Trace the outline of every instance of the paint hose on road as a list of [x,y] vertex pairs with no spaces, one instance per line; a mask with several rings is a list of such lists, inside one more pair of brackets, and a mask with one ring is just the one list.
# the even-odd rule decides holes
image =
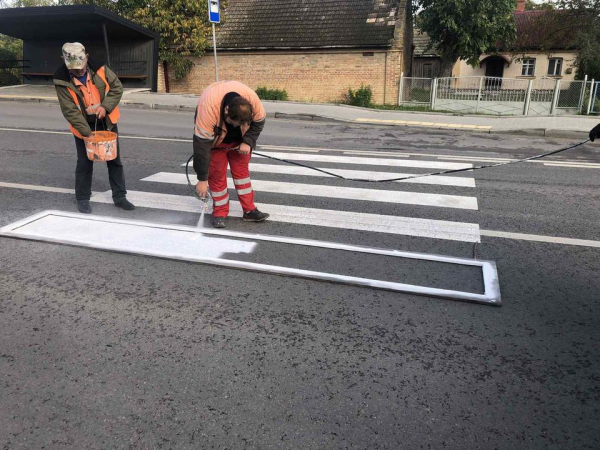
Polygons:
[[[369,179],[345,177],[341,175],[319,168],[297,162],[284,159],[278,158],[254,151],[253,153],[259,156],[316,171],[341,179],[348,181],[361,182],[369,182],[376,183],[402,181],[411,179],[471,171],[496,167],[536,160],[567,151],[585,144],[591,140],[587,139],[579,143],[563,148],[554,150],[530,157],[518,160],[499,163],[482,165],[469,168],[457,169],[421,174],[410,175],[396,178],[384,179]],[[194,196],[205,203],[205,208],[210,198],[201,198],[192,184],[189,175],[189,165],[193,158],[193,154],[187,161],[185,168],[188,185]],[[207,191],[208,196],[211,194]]]
[[579,143],[560,149],[547,152],[530,157],[518,160],[500,163],[482,165],[469,168],[457,169],[423,174],[419,174],[387,179],[367,179],[346,177],[329,171],[304,164],[263,154],[254,151],[253,154],[271,159],[317,171],[344,180],[358,182],[371,182],[376,183],[401,181],[418,178],[456,173],[496,167],[539,159],[566,151],[570,150],[585,144],[591,140],[587,139]]

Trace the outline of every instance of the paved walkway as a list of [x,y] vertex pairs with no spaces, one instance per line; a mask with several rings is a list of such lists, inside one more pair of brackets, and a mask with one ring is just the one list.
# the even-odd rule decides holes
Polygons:
[[[396,126],[426,127],[436,129],[454,129],[490,133],[499,133],[528,134],[540,136],[575,138],[583,138],[600,120],[598,116],[533,116],[529,117],[517,116],[504,117],[476,115],[455,115],[439,113],[376,110],[342,105],[310,103],[263,101],[265,108],[269,117],[299,119],[321,121],[326,120]],[[178,110],[194,110],[198,96],[186,94],[159,94],[140,89],[126,90],[122,102],[123,106],[140,108]],[[19,86],[0,88],[0,100],[57,102],[53,86]]]

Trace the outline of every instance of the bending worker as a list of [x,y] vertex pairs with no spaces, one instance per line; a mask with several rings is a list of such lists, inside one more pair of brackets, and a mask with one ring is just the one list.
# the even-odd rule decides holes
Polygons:
[[[93,130],[101,131],[106,130],[118,133],[117,123],[120,116],[118,105],[123,93],[123,87],[116,75],[106,66],[91,61],[82,43],[65,43],[62,49],[62,58],[64,63],[54,74],[54,83],[61,110],[65,118],[69,122],[71,131],[75,137],[77,158],[75,190],[78,210],[83,213],[91,213],[90,203],[93,167],[93,162],[87,158],[84,138],[91,136]],[[117,140],[117,158],[107,162],[110,185],[115,206],[132,211],[136,207],[126,199],[126,189],[123,168],[121,161],[121,149]]]
[[193,144],[194,157],[193,166],[199,180],[196,186],[197,193],[204,199],[209,188],[213,199],[212,225],[217,228],[225,228],[225,219],[229,213],[229,200],[227,178],[227,167],[229,163],[234,185],[243,210],[243,220],[249,222],[262,222],[270,216],[258,210],[254,203],[254,194],[251,184],[249,169],[251,153],[264,126],[266,114],[257,94],[246,85],[236,81],[215,82],[206,88],[199,99],[196,111]]

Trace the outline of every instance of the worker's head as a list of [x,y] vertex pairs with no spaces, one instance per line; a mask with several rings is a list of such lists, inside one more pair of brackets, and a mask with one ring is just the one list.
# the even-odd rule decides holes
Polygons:
[[86,52],[85,47],[80,43],[77,42],[73,43],[65,43],[62,48],[62,57],[66,66],[73,75],[79,77],[85,75],[89,55]]
[[229,104],[225,109],[225,120],[229,123],[235,126],[240,126],[243,124],[248,124],[252,121],[253,113],[251,104],[245,98],[241,97],[235,97]]

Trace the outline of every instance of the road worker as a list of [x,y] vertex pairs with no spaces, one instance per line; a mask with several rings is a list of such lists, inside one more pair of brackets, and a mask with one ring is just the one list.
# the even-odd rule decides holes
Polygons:
[[[117,76],[104,64],[97,63],[90,59],[83,45],[77,42],[64,44],[62,48],[62,58],[64,63],[55,73],[53,79],[62,113],[70,125],[70,129],[74,136],[77,152],[77,158],[75,190],[78,210],[83,213],[91,213],[90,203],[93,167],[93,161],[88,159],[85,146],[84,138],[91,136],[92,132],[106,130],[118,133],[117,123],[120,116],[118,105],[123,93],[123,87]],[[121,160],[121,149],[117,139],[117,158],[107,163],[110,184],[114,205],[128,211],[136,208],[127,200],[123,166]]]
[[215,83],[206,88],[199,99],[196,111],[193,144],[193,165],[199,181],[196,185],[196,190],[200,196],[205,198],[208,189],[213,199],[212,225],[216,228],[225,228],[225,219],[229,213],[229,200],[227,178],[227,166],[230,166],[233,183],[243,210],[243,220],[249,222],[262,222],[270,216],[258,210],[254,203],[254,196],[249,173],[249,163],[253,149],[265,123],[266,113],[257,95],[251,88],[237,81],[225,81]]

